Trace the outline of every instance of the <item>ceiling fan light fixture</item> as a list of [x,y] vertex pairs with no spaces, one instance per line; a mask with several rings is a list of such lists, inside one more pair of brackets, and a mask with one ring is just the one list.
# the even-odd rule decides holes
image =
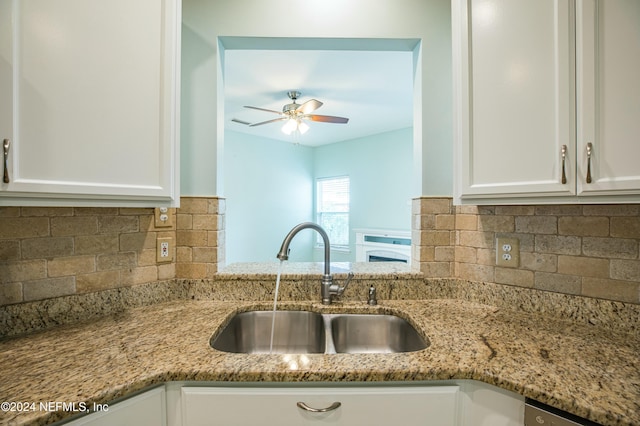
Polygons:
[[304,134],[309,130],[309,126],[304,122],[302,121],[298,121],[298,126],[297,128],[300,133],[300,134]]
[[297,129],[298,125],[298,124],[295,119],[291,118],[292,119],[288,119],[281,129],[284,134],[289,135]]

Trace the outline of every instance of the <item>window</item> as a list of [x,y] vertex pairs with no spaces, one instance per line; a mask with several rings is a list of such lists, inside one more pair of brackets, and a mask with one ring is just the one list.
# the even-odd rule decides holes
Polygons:
[[[349,243],[349,219],[350,183],[348,175],[340,177],[317,179],[317,197],[316,201],[317,223],[327,232],[332,248],[348,249]],[[317,243],[322,245],[322,239],[318,234]]]

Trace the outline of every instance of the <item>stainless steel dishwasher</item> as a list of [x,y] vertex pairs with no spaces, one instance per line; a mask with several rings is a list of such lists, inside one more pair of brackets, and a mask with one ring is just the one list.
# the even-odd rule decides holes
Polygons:
[[524,422],[525,426],[600,426],[599,424],[576,416],[532,400],[527,399],[525,406],[525,411]]

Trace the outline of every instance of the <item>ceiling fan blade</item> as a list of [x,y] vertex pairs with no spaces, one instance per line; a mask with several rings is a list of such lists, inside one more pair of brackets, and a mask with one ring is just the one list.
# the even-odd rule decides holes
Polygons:
[[311,100],[305,102],[299,106],[296,110],[298,112],[302,114],[308,114],[314,111],[319,108],[323,105],[323,103],[315,99],[311,99]]
[[253,124],[250,124],[249,127],[253,127],[271,123],[274,122],[286,120],[289,118],[285,117],[281,117],[279,118],[278,118],[270,120],[257,123]]
[[240,124],[249,125],[252,123],[248,122],[234,118],[230,121],[235,122]]
[[274,113],[280,115],[282,114],[282,112],[258,107],[250,106],[243,106],[246,108],[258,110],[267,112]]
[[331,123],[346,123],[350,120],[347,118],[334,116],[318,115],[313,114],[311,115],[306,115],[302,118],[307,118],[313,121]]

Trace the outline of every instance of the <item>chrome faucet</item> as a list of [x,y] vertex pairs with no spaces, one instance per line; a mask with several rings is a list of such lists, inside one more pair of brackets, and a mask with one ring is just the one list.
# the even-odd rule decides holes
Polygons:
[[279,252],[276,257],[283,261],[288,260],[289,246],[292,240],[297,233],[304,229],[312,229],[318,232],[321,236],[323,240],[324,250],[324,272],[321,283],[321,293],[322,303],[326,305],[330,305],[332,301],[333,296],[341,296],[353,277],[353,273],[351,271],[343,286],[333,282],[333,278],[330,273],[330,244],[328,236],[322,227],[312,222],[305,222],[297,225],[288,233],[283,242]]

